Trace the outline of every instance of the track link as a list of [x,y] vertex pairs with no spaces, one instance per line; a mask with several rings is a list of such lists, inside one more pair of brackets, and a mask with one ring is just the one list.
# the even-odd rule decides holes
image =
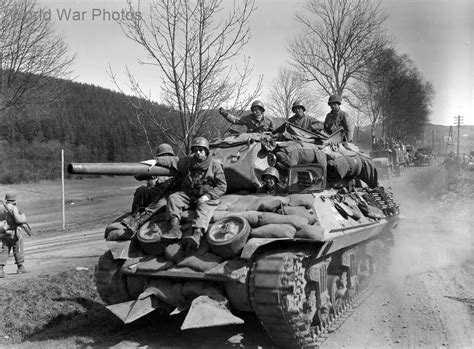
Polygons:
[[287,348],[318,348],[328,337],[332,333],[338,329],[345,320],[351,316],[355,309],[367,299],[376,288],[370,286],[370,280],[367,281],[357,289],[353,297],[344,300],[341,308],[330,315],[319,324],[314,324],[307,311],[309,302],[305,293],[306,280],[303,259],[309,256],[299,252],[287,252],[264,253],[253,264],[250,276],[250,298],[256,314],[265,329],[276,345]]

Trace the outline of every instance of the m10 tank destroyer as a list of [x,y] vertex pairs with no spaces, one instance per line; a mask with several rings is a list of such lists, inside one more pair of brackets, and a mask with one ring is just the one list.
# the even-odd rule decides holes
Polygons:
[[[243,323],[238,312],[250,312],[256,315],[275,344],[287,348],[315,348],[345,319],[353,306],[360,301],[379,262],[384,260],[393,241],[391,231],[399,219],[399,206],[389,189],[378,186],[377,173],[369,157],[360,152],[354,145],[343,143],[335,136],[309,132],[290,124],[285,124],[272,133],[247,133],[230,136],[210,143],[210,154],[222,162],[227,182],[227,189],[214,213],[210,226],[198,250],[190,253],[183,250],[179,243],[163,242],[160,237],[168,227],[161,209],[136,231],[130,232],[126,224],[127,213],[105,228],[108,250],[99,260],[95,272],[95,281],[99,295],[108,304],[107,308],[127,324],[155,310],[164,316],[187,311],[182,329]],[[73,174],[112,174],[131,175],[139,173],[162,176],[173,175],[168,169],[145,164],[69,164],[68,171]],[[284,190],[276,194],[258,194],[257,189],[262,185],[261,175],[271,165],[279,170]],[[189,229],[193,211],[189,210],[181,219],[182,230]]]

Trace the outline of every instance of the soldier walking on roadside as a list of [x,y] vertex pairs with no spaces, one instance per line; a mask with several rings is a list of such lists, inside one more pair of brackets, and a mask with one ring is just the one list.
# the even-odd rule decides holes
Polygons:
[[7,262],[11,250],[13,250],[13,254],[17,265],[17,273],[22,274],[28,272],[23,265],[24,261],[24,246],[23,242],[24,234],[25,233],[31,236],[30,228],[26,220],[26,216],[22,213],[20,211],[16,205],[17,194],[8,190],[5,196],[5,202],[1,202],[0,207],[0,233],[1,239],[0,262],[0,278],[5,278],[4,267]]

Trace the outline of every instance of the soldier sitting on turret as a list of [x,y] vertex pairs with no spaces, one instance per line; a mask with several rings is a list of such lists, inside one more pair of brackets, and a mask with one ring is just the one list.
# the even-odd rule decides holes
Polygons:
[[310,131],[315,132],[323,130],[324,126],[323,123],[315,118],[308,115],[305,115],[306,109],[301,101],[298,100],[293,103],[292,110],[295,114],[288,119],[288,122]]
[[208,227],[211,219],[218,203],[217,199],[225,193],[227,185],[222,164],[218,160],[214,160],[209,153],[209,143],[207,139],[203,137],[198,137],[193,140],[191,147],[192,155],[180,158],[178,157],[164,157],[156,159],[158,165],[175,170],[180,174],[182,179],[179,190],[168,197],[166,215],[172,228],[162,236],[162,240],[169,241],[179,240],[182,236],[180,225],[181,216],[183,211],[192,208],[196,210],[196,217],[192,223],[192,233],[182,238],[182,243],[184,248],[189,250],[199,248],[201,239]]
[[324,123],[324,129],[328,134],[332,134],[338,130],[342,127],[344,130],[343,139],[348,142],[352,142],[354,131],[354,127],[352,122],[348,116],[347,113],[340,109],[341,102],[341,98],[337,95],[332,95],[329,97],[328,104],[331,108],[331,112],[327,114]]

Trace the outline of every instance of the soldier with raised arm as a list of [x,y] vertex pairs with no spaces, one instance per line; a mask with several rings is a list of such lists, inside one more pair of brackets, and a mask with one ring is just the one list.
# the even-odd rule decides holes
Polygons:
[[264,105],[261,101],[257,100],[252,103],[251,108],[251,113],[244,115],[240,117],[232,115],[227,111],[222,108],[223,107],[219,108],[219,113],[229,122],[233,124],[242,125],[247,126],[247,133],[252,133],[269,132],[273,131],[274,127],[273,121],[269,118],[264,115],[265,110]]

